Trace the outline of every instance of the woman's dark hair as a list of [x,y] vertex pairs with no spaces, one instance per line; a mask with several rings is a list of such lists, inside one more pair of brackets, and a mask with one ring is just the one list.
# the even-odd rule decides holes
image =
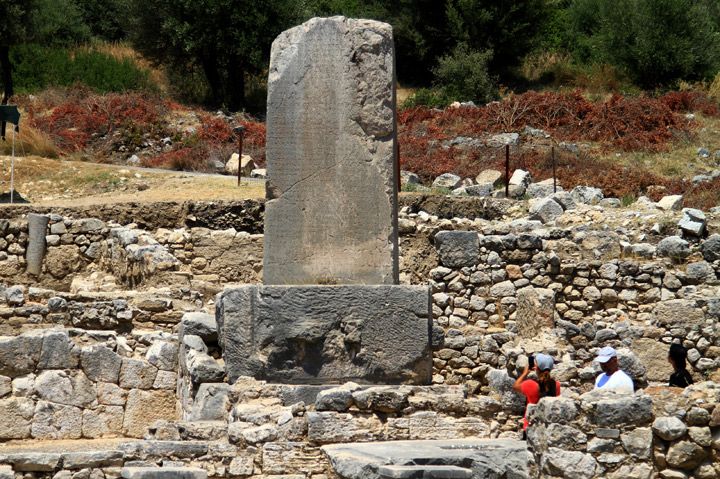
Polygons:
[[675,366],[678,370],[682,370],[686,369],[686,365],[687,351],[681,344],[673,343],[670,347],[668,356],[673,362]]
[[553,397],[557,396],[556,385],[556,381],[551,377],[549,369],[544,371],[539,371],[538,376],[538,381],[540,392],[540,398],[545,397]]

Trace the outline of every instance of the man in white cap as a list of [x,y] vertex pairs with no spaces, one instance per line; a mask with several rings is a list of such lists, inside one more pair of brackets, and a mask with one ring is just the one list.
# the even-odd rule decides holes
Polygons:
[[600,349],[595,360],[599,363],[603,372],[596,378],[595,385],[595,389],[600,389],[615,390],[621,392],[634,393],[634,385],[632,380],[626,373],[619,369],[617,354],[616,350],[611,347],[607,346]]

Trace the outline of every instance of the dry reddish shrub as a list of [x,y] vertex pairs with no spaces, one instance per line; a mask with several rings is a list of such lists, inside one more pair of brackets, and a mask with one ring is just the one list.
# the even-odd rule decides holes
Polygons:
[[664,151],[673,137],[673,129],[683,129],[683,124],[665,103],[658,100],[644,97],[630,98],[614,94],[609,100],[601,104],[597,104],[588,115],[585,122],[587,126],[586,138],[593,141],[610,143],[625,151]]
[[198,132],[199,138],[205,141],[208,141],[214,144],[221,143],[226,143],[234,141],[235,136],[231,127],[224,119],[216,116],[212,116],[208,114],[201,115],[202,125]]
[[716,117],[720,115],[720,111],[717,102],[708,96],[705,92],[695,91],[679,91],[677,92],[670,92],[660,97],[660,101],[667,105],[673,112],[681,113],[696,112],[701,113],[706,116]]
[[160,168],[164,168],[182,171],[206,171],[208,168],[208,154],[206,150],[203,146],[196,146],[192,147],[183,147],[167,152],[162,153],[156,156],[142,160],[142,165],[147,167]]
[[240,124],[245,127],[243,143],[243,153],[250,155],[259,167],[264,167],[265,162],[266,127],[265,123],[250,121],[241,121]]
[[61,150],[65,152],[79,151],[89,146],[91,138],[100,138],[123,126],[131,126],[135,128],[147,128],[159,120],[163,105],[142,94],[134,93],[97,95],[90,94],[76,102],[68,101],[52,108],[49,114],[40,114],[33,106],[29,110],[31,126],[48,133]]

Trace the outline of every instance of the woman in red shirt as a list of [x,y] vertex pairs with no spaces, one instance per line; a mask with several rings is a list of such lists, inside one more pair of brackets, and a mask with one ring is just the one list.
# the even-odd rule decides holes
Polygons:
[[[554,365],[554,361],[552,357],[541,353],[529,358],[528,364],[525,368],[522,374],[518,377],[513,386],[514,390],[521,393],[526,396],[527,404],[537,404],[541,397],[552,397],[560,395],[560,383],[550,376],[550,372]],[[526,379],[532,367],[537,375],[537,380],[531,379]],[[523,429],[524,431],[528,428],[527,411],[527,405],[523,421]]]

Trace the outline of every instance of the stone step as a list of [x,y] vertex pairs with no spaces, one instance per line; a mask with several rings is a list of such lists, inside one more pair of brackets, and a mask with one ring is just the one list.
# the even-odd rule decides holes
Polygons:
[[121,477],[127,479],[207,479],[208,476],[207,471],[199,468],[181,467],[124,467],[121,471]]
[[384,479],[468,479],[472,478],[472,470],[465,468],[454,466],[411,465],[410,466],[392,465],[387,466],[382,466],[377,470],[380,477]]
[[[350,443],[321,446],[321,450],[326,454],[336,475],[348,479],[447,478],[464,478],[481,479],[493,477],[531,477],[530,472],[534,459],[528,450],[526,442],[503,439],[486,440],[469,438],[465,439],[434,441],[430,440]],[[462,471],[462,475],[426,475],[428,466],[423,465],[443,466],[444,471],[456,471],[444,468],[454,466]],[[410,470],[396,469],[404,464],[419,465],[420,470]],[[397,475],[386,475],[385,471]]]

